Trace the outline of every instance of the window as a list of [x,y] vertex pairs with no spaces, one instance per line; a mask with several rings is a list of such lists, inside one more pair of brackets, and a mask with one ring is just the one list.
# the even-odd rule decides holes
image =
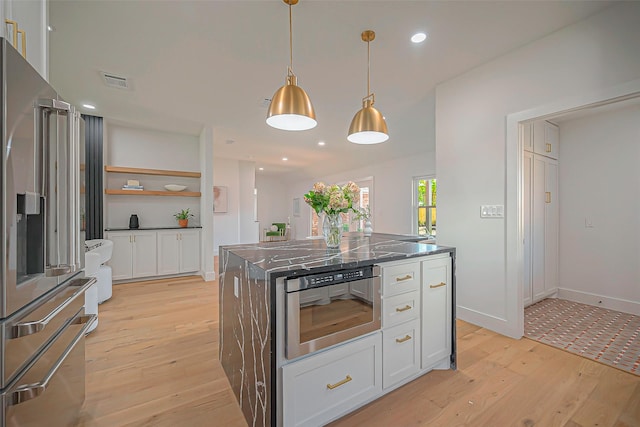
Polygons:
[[437,183],[435,178],[423,177],[415,177],[413,181],[414,207],[413,232],[418,235],[425,236],[429,235],[436,236],[436,205]]
[[[353,181],[360,187],[360,198],[356,206],[354,202],[354,208],[369,208],[373,214],[373,207],[370,196],[373,191],[373,177]],[[344,231],[361,231],[364,227],[364,221],[351,221],[353,214],[352,212],[346,214],[342,214],[343,225]],[[322,225],[318,216],[312,208],[311,213],[311,236],[317,236],[322,235]],[[346,184],[348,181],[337,183],[342,186]]]

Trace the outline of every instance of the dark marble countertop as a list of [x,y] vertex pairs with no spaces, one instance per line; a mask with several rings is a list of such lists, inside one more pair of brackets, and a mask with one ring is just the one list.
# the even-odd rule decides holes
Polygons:
[[181,227],[177,225],[175,226],[170,226],[148,227],[141,227],[136,229],[132,229],[123,227],[119,228],[106,228],[103,230],[107,232],[112,231],[148,231],[155,230],[178,229],[201,229],[201,226],[193,226]]
[[328,249],[323,238],[241,245],[222,246],[220,251],[227,251],[238,256],[274,277],[285,276],[295,276],[312,272],[319,272],[370,265],[380,262],[386,262],[441,253],[454,253],[456,248],[403,240],[412,236],[374,233],[369,238],[360,233],[344,233],[340,248]]

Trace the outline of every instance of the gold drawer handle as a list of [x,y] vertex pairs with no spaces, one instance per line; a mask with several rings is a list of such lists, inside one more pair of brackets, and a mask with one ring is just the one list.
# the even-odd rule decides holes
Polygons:
[[432,289],[437,288],[444,286],[446,286],[446,283],[442,282],[441,283],[434,285],[430,285],[431,290]]
[[403,338],[396,338],[396,342],[398,343],[402,343],[407,341],[411,339],[411,336],[407,335]]
[[402,277],[398,277],[396,278],[396,282],[399,282],[412,279],[413,277],[412,275],[408,274],[406,276]]
[[404,306],[406,307],[400,308],[396,308],[396,311],[399,312],[403,312],[411,309],[412,307],[409,305]]
[[5,19],[5,23],[8,25],[12,25],[13,26],[13,30],[12,32],[13,36],[12,45],[17,49],[18,28],[18,26],[17,22],[9,19]]
[[545,192],[545,202],[547,203],[551,203],[551,193],[549,192]]
[[25,59],[26,57],[26,34],[25,30],[21,30],[19,28],[17,32],[21,35],[21,39],[22,43],[21,45],[22,49],[22,55]]
[[345,379],[342,380],[337,383],[333,384],[327,384],[327,388],[331,390],[332,390],[349,382],[352,381],[352,377],[349,375],[347,375]]
[[552,145],[549,143],[547,143],[546,146],[546,152],[549,153],[552,151]]

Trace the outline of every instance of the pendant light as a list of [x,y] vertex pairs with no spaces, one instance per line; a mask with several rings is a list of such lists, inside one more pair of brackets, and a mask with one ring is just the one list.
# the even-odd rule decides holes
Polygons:
[[367,30],[361,33],[361,39],[367,43],[368,64],[367,77],[367,95],[363,100],[363,108],[357,112],[352,120],[349,130],[347,139],[352,143],[361,144],[373,144],[385,142],[389,137],[386,123],[383,116],[374,106],[375,100],[375,96],[370,90],[370,42],[375,39],[375,32],[371,30]]
[[289,4],[290,63],[287,71],[286,84],[278,89],[272,98],[268,111],[266,120],[267,124],[275,128],[290,131],[296,131],[312,129],[317,125],[315,114],[311,101],[305,91],[297,85],[297,78],[292,70],[292,16],[291,7],[299,2],[297,0],[283,0],[285,4]]

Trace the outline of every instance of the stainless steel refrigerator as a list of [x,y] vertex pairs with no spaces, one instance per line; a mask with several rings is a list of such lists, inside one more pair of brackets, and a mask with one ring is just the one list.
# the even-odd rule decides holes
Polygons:
[[84,142],[80,130],[81,116],[55,92],[9,43],[0,37],[0,95],[2,109],[0,119],[2,158],[0,162],[0,268],[0,393],[2,401],[1,427],[75,426],[85,393],[85,371],[84,336],[96,317],[84,315],[84,292],[96,280],[83,276],[84,245],[81,241],[80,220],[80,144]]

